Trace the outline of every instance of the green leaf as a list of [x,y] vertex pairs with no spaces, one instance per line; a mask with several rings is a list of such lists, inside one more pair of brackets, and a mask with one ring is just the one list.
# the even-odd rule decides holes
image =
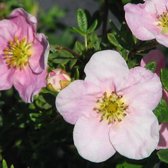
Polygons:
[[168,149],[162,149],[164,150],[159,150],[157,153],[157,154],[159,158],[162,162],[168,163]]
[[156,109],[154,110],[155,114],[157,117],[159,121],[159,122],[163,123],[161,122],[168,122],[168,106],[167,102],[163,99],[162,99]]
[[82,43],[81,44],[78,40],[77,42],[76,40],[74,48],[76,52],[81,54],[84,50],[85,48]]
[[72,59],[74,60],[71,60],[69,64],[71,70],[73,67],[74,67],[77,62],[77,59]]
[[139,165],[137,164],[124,162],[124,163],[119,164],[115,167],[118,168],[142,168],[143,166],[144,165]]
[[13,163],[10,167],[10,168],[14,168],[14,167]]
[[2,168],[8,168],[7,163],[3,158],[2,163]]
[[100,44],[101,40],[100,39],[97,35],[96,33],[93,33],[88,36],[89,40],[88,48],[93,48],[97,51],[98,50],[100,50]]
[[161,72],[161,80],[164,87],[168,92],[168,69],[162,69]]
[[76,33],[80,34],[81,36],[85,36],[83,35],[87,34],[78,28],[74,27],[73,26],[71,30]]
[[92,25],[91,25],[87,31],[87,33],[91,33],[94,32],[98,24],[98,22],[99,21],[95,20]]
[[116,37],[116,34],[114,33],[109,33],[108,32],[107,37],[110,43],[116,47],[116,48],[121,49],[122,49],[122,47],[118,41]]
[[150,71],[155,72],[156,68],[157,67],[156,62],[153,61],[151,62],[147,64],[146,64],[145,68],[149,69]]
[[82,9],[78,9],[77,12],[77,22],[80,29],[81,30],[84,32],[87,32],[88,25],[87,18],[85,11]]

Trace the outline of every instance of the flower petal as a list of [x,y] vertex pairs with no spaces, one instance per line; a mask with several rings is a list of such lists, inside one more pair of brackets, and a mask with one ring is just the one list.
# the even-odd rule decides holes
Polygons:
[[2,63],[1,58],[0,61],[1,62],[0,65],[0,90],[6,90],[11,88],[13,83],[13,70],[10,70],[6,65]]
[[149,13],[145,11],[145,4],[129,4],[128,2],[128,4],[124,6],[125,14],[125,18],[128,25],[132,32],[135,36],[136,37],[141,40],[150,40],[155,38],[155,34],[157,34],[159,30],[158,29],[154,24],[156,18],[152,15]]
[[152,110],[157,106],[162,96],[162,86],[159,77],[154,73],[142,67],[138,67],[130,69],[130,75],[128,79],[126,85],[125,83],[125,87],[121,92],[123,93],[124,97],[126,100],[128,105],[131,106],[137,107],[142,106]]
[[159,143],[157,149],[168,149],[168,123],[162,123],[160,126],[160,136]]
[[139,108],[139,111],[133,111],[129,112],[122,122],[112,126],[110,130],[110,138],[111,142],[114,147],[120,154],[132,159],[142,159],[147,157],[156,149],[159,139],[159,127],[157,119],[154,114],[150,111],[146,109]]
[[94,108],[97,97],[100,93],[100,89],[93,84],[85,81],[80,80],[76,80],[69,85],[60,92],[59,93],[56,98],[56,106],[58,111],[63,117],[66,121],[74,125],[81,115],[88,115],[89,111]]
[[74,142],[75,145],[80,155],[84,158],[90,161],[95,162],[101,162],[106,160],[112,156],[116,152],[109,140],[109,126],[105,123],[101,122],[95,118],[91,118],[81,117],[77,122],[75,125],[73,134]]
[[17,31],[16,35],[14,35],[22,39],[24,37],[26,37],[28,41],[28,42],[32,42],[34,38],[34,32],[36,32],[37,22],[37,21],[36,17],[33,16],[28,13],[23,9],[22,8],[18,8],[14,10],[13,11],[10,15],[9,17],[10,21],[11,21],[16,25],[18,30]]
[[40,73],[47,67],[47,63],[49,51],[49,45],[47,40],[44,34],[37,34],[37,35],[33,43],[32,50],[32,55],[29,60],[29,63],[30,67],[34,73]]
[[26,69],[19,71],[21,70],[16,70],[14,78],[14,86],[19,93],[20,97],[26,102],[31,103],[33,100],[33,96],[38,93],[41,89],[41,88],[46,86],[46,80],[47,72],[45,70],[41,73],[39,74],[35,74],[30,70],[32,69],[27,68]]
[[168,37],[167,34],[161,34],[160,32],[160,34],[156,36],[156,38],[157,42],[167,47],[168,47],[168,39],[167,41]]
[[95,84],[99,84],[99,85],[103,83],[105,84],[107,80],[111,79],[114,84],[117,88],[117,89],[119,88],[121,84],[127,76],[129,72],[128,66],[123,58],[118,52],[111,50],[103,50],[105,51],[100,51],[94,54],[86,65],[85,68],[86,77],[85,80],[94,82]]

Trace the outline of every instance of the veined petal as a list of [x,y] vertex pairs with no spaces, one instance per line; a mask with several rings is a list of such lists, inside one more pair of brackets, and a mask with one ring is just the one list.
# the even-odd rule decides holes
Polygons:
[[122,122],[112,126],[110,130],[110,139],[112,144],[116,150],[117,151],[122,155],[132,159],[137,159],[137,160],[145,158],[149,156],[156,149],[159,139],[159,127],[157,119],[153,113],[152,111],[145,109],[139,108],[139,111],[130,111],[126,117],[124,118]]
[[128,25],[135,37],[136,37],[141,40],[150,40],[155,38],[155,35],[159,33],[158,31],[159,31],[155,24],[156,20],[156,17],[152,15],[145,11],[145,5],[143,4],[129,4],[128,2],[128,4],[124,6],[125,14],[125,18]]
[[37,24],[37,20],[36,17],[35,17],[28,13],[23,9],[22,8],[18,8],[14,10],[13,11],[10,15],[9,17],[10,21],[14,23],[17,27],[17,29],[18,29],[16,34],[14,35],[20,38],[21,40],[24,37],[26,37],[28,41],[28,42],[32,42],[34,39],[34,34],[36,31]]
[[100,89],[96,86],[90,82],[88,82],[80,80],[77,80],[73,82],[61,91],[59,93],[56,98],[56,106],[58,111],[63,117],[66,121],[74,125],[81,115],[89,115],[90,110],[94,108],[97,98],[100,94]]
[[111,144],[109,140],[109,125],[105,123],[101,122],[95,118],[91,118],[81,117],[77,122],[75,125],[73,134],[74,142],[75,145],[80,155],[84,158],[90,161],[95,162],[102,162],[106,160],[116,153],[115,152],[115,150]]
[[38,74],[34,74],[31,70],[30,68],[27,68],[23,70],[16,70],[14,75],[14,86],[19,93],[20,97],[26,102],[31,103],[33,100],[33,96],[38,93],[41,89],[41,88],[46,86],[46,80],[47,72],[44,70],[42,73]]
[[142,67],[138,67],[130,69],[130,75],[126,83],[121,92],[123,93],[124,97],[126,100],[128,105],[131,106],[139,108],[139,106],[142,106],[152,110],[158,105],[162,96],[162,86],[159,77],[154,73]]
[[156,39],[158,42],[159,43],[167,47],[168,47],[168,42],[167,38],[168,40],[168,35],[167,34],[163,34],[161,33],[157,35],[156,38]]
[[118,87],[115,89],[119,89],[120,87],[120,86],[127,76],[129,72],[128,66],[123,58],[118,52],[111,50],[103,50],[105,51],[100,51],[95,53],[91,58],[89,62],[86,64],[85,69],[86,76],[85,80],[87,81],[91,81],[97,84],[101,85],[102,83],[106,84],[106,81],[110,79],[115,86]]
[[145,10],[151,14],[153,14],[157,15],[155,14],[159,15],[166,11],[168,6],[168,4],[167,0],[158,0],[160,1],[156,0],[146,0],[145,3]]
[[1,59],[0,60],[1,64],[0,62],[0,90],[6,90],[11,88],[13,83],[13,70],[11,70],[6,66],[7,65],[3,63]]
[[34,73],[41,73],[45,68],[46,70],[47,65],[49,50],[49,44],[44,34],[37,34],[37,35],[33,43],[32,50],[32,55],[29,59],[29,63],[30,67]]

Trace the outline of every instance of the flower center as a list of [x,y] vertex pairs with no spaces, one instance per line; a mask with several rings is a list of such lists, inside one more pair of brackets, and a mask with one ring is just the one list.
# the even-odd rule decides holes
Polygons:
[[115,92],[110,93],[112,94],[107,94],[107,92],[104,92],[103,96],[97,100],[96,106],[93,110],[100,114],[100,121],[105,120],[109,123],[108,124],[114,123],[117,122],[121,122],[126,115],[126,110],[128,107],[125,103],[122,96],[117,95]]
[[162,33],[168,33],[168,12],[164,12],[159,16],[158,17],[158,22],[157,22],[159,27],[163,28],[162,29]]
[[21,40],[20,40],[16,37],[12,40],[14,41],[9,41],[8,46],[4,49],[3,53],[4,51],[4,58],[6,62],[6,63],[9,67],[10,68],[17,68],[22,69],[26,66],[27,66],[29,58],[31,55],[31,50],[30,50],[32,45],[30,42],[29,44],[25,38],[24,38]]

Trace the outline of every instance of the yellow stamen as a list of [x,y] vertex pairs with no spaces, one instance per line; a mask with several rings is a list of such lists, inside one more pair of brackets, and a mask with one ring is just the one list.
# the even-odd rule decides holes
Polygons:
[[103,96],[97,100],[96,105],[96,106],[93,110],[100,114],[100,121],[105,120],[109,123],[108,124],[114,123],[117,122],[121,122],[126,115],[126,110],[128,107],[125,103],[122,96],[117,95],[115,92],[110,93],[112,94],[107,94],[107,92],[104,92]]
[[158,23],[157,21],[158,24],[157,25],[162,28],[162,33],[168,33],[168,12],[166,12],[168,11],[164,12],[160,15],[158,17]]
[[16,36],[13,40],[8,42],[8,46],[5,48],[3,52],[4,52],[4,58],[9,68],[17,68],[22,69],[26,66],[28,65],[28,61],[31,55],[31,50],[32,44],[27,42],[26,38],[24,38],[21,40],[19,40]]

